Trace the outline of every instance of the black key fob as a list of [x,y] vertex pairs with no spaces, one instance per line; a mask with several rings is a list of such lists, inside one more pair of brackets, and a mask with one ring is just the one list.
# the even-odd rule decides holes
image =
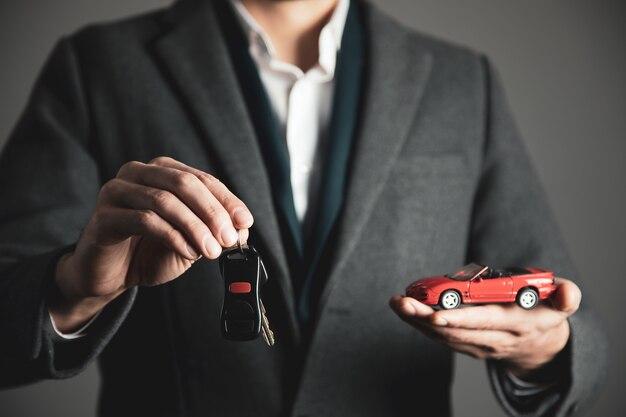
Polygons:
[[262,313],[260,299],[260,288],[267,280],[267,274],[261,258],[255,248],[250,245],[246,245],[223,252],[219,259],[220,272],[223,278],[225,291],[221,315],[221,327],[223,336],[229,340],[242,341],[255,339],[260,335],[262,323]]

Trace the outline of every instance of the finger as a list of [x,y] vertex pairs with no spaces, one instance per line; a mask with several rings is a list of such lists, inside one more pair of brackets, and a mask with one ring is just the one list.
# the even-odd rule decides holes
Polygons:
[[457,329],[448,329],[438,328],[431,326],[425,329],[420,326],[416,326],[420,331],[432,339],[449,347],[461,353],[468,354],[476,358],[483,359],[487,358],[498,359],[504,359],[514,356],[518,345],[517,337],[506,331],[477,330]]
[[555,278],[555,280],[557,287],[554,294],[551,299],[553,308],[567,315],[568,316],[575,313],[579,308],[582,298],[582,293],[578,286],[570,280],[562,278]]
[[129,182],[119,179],[115,179],[107,182],[102,199],[108,203],[139,210],[149,210],[155,213],[181,232],[193,246],[188,249],[193,253],[195,247],[196,258],[201,254],[211,259],[215,259],[220,255],[222,248],[203,221],[174,195],[168,191]]
[[253,223],[253,217],[246,205],[227,188],[223,183],[213,176],[196,168],[191,167],[179,161],[166,157],[160,157],[150,162],[158,165],[178,169],[196,175],[202,182],[212,193],[229,213],[235,226],[240,229],[247,229],[251,227]]
[[528,317],[526,320],[526,329],[530,330],[530,326],[537,330],[544,331],[561,325],[567,318],[569,314],[559,310],[553,307],[551,302],[544,302],[530,311],[526,311]]
[[452,344],[448,344],[448,346],[457,352],[463,354],[468,355],[476,359],[484,360],[490,357],[491,353],[484,349],[480,347],[474,345],[462,344],[458,344],[454,343]]
[[443,310],[435,312],[430,319],[433,324],[439,326],[445,326],[455,328],[462,328],[480,330],[489,330],[520,331],[524,325],[524,321],[528,318],[523,316],[526,311],[514,306],[505,306],[497,304],[490,304],[451,310]]
[[249,237],[249,229],[239,229],[238,232],[239,236],[238,241],[236,244],[229,247],[226,247],[226,249],[238,249],[239,245],[239,244],[244,245],[246,244]]
[[510,347],[514,345],[517,337],[506,331],[492,330],[474,330],[459,328],[447,328],[434,326],[433,331],[437,333],[440,339],[444,340],[448,344],[460,344],[469,345],[488,350],[489,352],[502,354],[508,351]]
[[189,250],[190,245],[182,234],[162,218],[155,213],[149,210],[137,210],[122,208],[109,207],[100,211],[99,216],[99,225],[96,238],[99,243],[104,245],[121,241],[133,236],[140,236],[154,239],[155,241],[159,242],[182,257],[192,261],[197,259],[198,255]]
[[483,348],[476,345],[462,342],[449,340],[438,328],[422,318],[410,316],[400,316],[402,319],[413,327],[418,331],[434,341],[451,348],[461,353],[468,354],[476,358],[484,358],[487,356],[487,352]]
[[235,245],[237,241],[237,233],[228,212],[211,192],[204,185],[196,175],[177,169],[132,161],[126,164],[119,171],[118,178],[128,181],[168,191],[175,195],[197,215],[209,228],[221,246],[228,247]]
[[420,319],[409,318],[403,320],[410,324],[416,329],[431,339],[437,342],[447,346],[461,353],[467,354],[475,358],[486,359],[484,358],[502,359],[514,355],[513,350],[516,344],[514,335],[505,331],[486,331],[482,330],[448,329],[434,326],[427,321]]
[[545,330],[559,325],[566,319],[567,314],[546,305],[542,304],[532,310],[524,310],[513,304],[502,305],[498,304],[490,304],[454,310],[437,311],[430,318],[430,322],[437,326],[455,328],[463,328],[473,330],[494,330],[507,331],[515,335],[526,334],[536,330]]
[[395,295],[389,300],[389,304],[393,311],[403,320],[410,324],[415,325],[416,322],[426,320],[434,311],[431,307],[427,306],[412,298],[399,295]]
[[446,345],[446,342],[441,335],[437,332],[433,330],[433,326],[429,324],[427,319],[422,317],[414,316],[409,316],[397,313],[396,313],[400,319],[418,331],[422,333],[431,339]]
[[448,343],[439,332],[434,331],[433,326],[430,325],[425,321],[421,319],[410,319],[408,320],[404,320],[408,323],[418,331],[433,340],[442,344],[448,345]]

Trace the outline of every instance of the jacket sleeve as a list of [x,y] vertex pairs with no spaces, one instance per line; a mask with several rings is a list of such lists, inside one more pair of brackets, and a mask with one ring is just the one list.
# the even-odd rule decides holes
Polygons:
[[502,372],[495,362],[488,361],[488,372],[496,397],[508,414],[512,416],[566,416],[575,414],[595,397],[603,381],[607,365],[607,339],[598,319],[594,315],[585,294],[584,286],[571,261],[544,193],[513,121],[497,76],[491,68],[487,60],[483,59],[486,77],[486,104],[485,139],[481,177],[476,191],[467,259],[473,261],[481,261],[488,264],[516,266],[536,266],[552,270],[559,276],[576,281],[583,291],[583,300],[579,310],[569,318],[571,333],[567,349],[558,357],[561,365],[553,367],[555,384],[551,388],[520,404],[503,383]]
[[132,304],[136,291],[128,291],[108,306],[90,329],[89,335],[75,343],[57,344],[51,336],[45,296],[51,287],[57,260],[64,253],[71,250],[94,207],[101,184],[93,146],[89,140],[92,135],[78,61],[69,40],[62,40],[53,51],[36,83],[26,108],[0,155],[0,387],[21,384],[44,378],[58,378],[70,376],[85,368],[92,359],[96,357],[116,331]]

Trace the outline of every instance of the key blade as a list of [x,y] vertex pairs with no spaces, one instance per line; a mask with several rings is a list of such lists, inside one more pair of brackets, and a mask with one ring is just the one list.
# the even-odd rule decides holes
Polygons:
[[266,344],[271,347],[274,343],[270,340],[266,331],[265,327],[262,327],[261,332],[263,338]]
[[266,314],[266,310],[262,301],[260,301],[262,325],[262,334],[265,341],[270,347],[275,345],[275,337],[273,332],[270,328],[268,319]]
[[266,320],[265,318],[262,328],[262,332],[264,339],[266,342],[270,347],[275,345],[275,339],[274,334],[267,324]]

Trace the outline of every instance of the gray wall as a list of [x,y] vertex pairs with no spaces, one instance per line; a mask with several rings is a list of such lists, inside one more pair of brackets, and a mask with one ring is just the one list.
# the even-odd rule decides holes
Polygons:
[[[626,4],[621,0],[579,0],[521,1],[483,0],[448,2],[437,0],[375,0],[385,9],[410,26],[465,44],[489,54],[501,72],[519,124],[559,219],[570,249],[582,274],[594,284],[588,286],[585,297],[592,299],[608,328],[612,345],[612,364],[607,385],[590,415],[605,416],[618,415],[626,404],[623,396],[626,372],[623,353],[626,349],[622,320],[626,278],[624,266],[626,223],[623,207],[626,199],[626,46]],[[107,1],[85,0],[26,0],[9,2],[4,0],[0,4],[0,54],[2,61],[0,124],[0,146],[4,141],[23,107],[33,80],[56,39],[88,22],[110,19],[169,3],[164,0]],[[24,388],[0,392],[0,416],[91,416],[97,396],[97,371],[93,368],[73,380],[46,382]],[[458,416],[502,416],[490,392],[482,363],[459,356],[454,391],[454,408]]]

